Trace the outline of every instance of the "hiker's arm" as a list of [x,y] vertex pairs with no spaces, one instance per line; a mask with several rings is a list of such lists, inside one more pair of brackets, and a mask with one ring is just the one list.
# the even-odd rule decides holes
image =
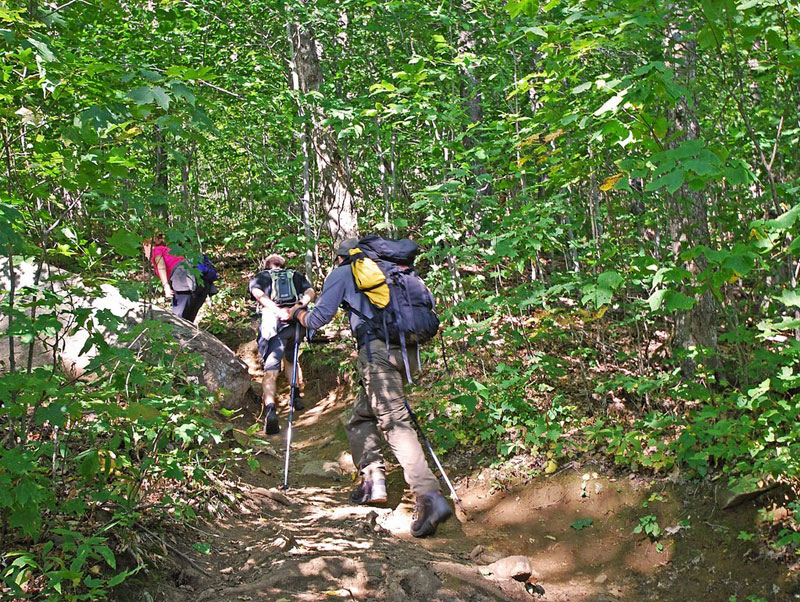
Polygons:
[[156,272],[162,284],[165,297],[169,299],[173,297],[173,292],[169,281],[166,263],[163,255],[157,255],[155,258],[155,264]]
[[289,308],[289,313],[291,318],[293,319],[297,310],[300,309],[306,309],[309,304],[314,300],[315,296],[315,292],[313,288],[307,288],[303,293],[298,300],[293,306]]
[[298,299],[293,306],[289,308],[290,314],[293,314],[299,307],[307,307],[314,299],[316,295],[313,286],[306,276],[303,273],[296,271],[293,276],[293,282],[296,290],[299,294]]
[[314,300],[316,296],[315,292],[313,288],[307,288],[302,294],[298,300],[294,307],[291,308],[292,313],[296,309],[300,307],[306,307]]
[[[313,330],[317,329],[331,321],[337,312],[344,297],[345,289],[345,280],[334,271],[328,278],[324,284],[323,291],[313,309],[309,311],[302,307],[299,307],[293,310],[293,317],[297,319],[303,326]],[[304,294],[308,293],[308,289]]]
[[251,288],[251,293],[258,303],[263,307],[268,309],[274,313],[279,313],[280,307],[262,290],[256,287]]

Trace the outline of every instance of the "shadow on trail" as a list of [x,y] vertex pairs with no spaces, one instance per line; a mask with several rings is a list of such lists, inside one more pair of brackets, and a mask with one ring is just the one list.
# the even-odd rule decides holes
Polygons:
[[[767,600],[790,600],[772,589],[779,578],[777,565],[755,557],[750,544],[736,539],[739,531],[753,528],[752,509],[722,514],[703,493],[687,494],[687,485],[646,483],[640,477],[583,467],[569,468],[509,490],[497,491],[492,468],[454,479],[468,513],[441,525],[434,538],[416,540],[408,534],[412,505],[399,467],[388,462],[389,505],[383,509],[351,505],[348,498],[354,471],[342,422],[350,404],[353,386],[330,368],[313,367],[307,372],[306,410],[295,416],[288,492],[281,492],[288,394],[280,398],[281,434],[270,438],[245,434],[258,415],[257,407],[248,408],[235,433],[238,445],[256,450],[257,470],[243,462],[227,483],[234,496],[222,517],[188,533],[178,545],[186,552],[171,580],[154,585],[130,600],[184,602],[199,600],[269,600],[273,601],[354,600],[395,602],[436,601],[540,600],[544,602],[609,602],[619,600],[658,600],[674,602],[703,598],[710,602],[760,596]],[[544,597],[529,594],[523,583],[492,574],[487,564],[514,555],[529,558],[534,577],[545,589]],[[659,525],[660,535],[652,539],[633,530],[648,515]]]

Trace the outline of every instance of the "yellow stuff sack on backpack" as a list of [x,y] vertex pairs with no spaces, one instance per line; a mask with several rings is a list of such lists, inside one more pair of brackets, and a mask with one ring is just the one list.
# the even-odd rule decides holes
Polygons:
[[388,305],[390,298],[390,293],[386,278],[383,272],[374,260],[367,256],[358,248],[350,249],[351,261],[351,267],[357,288],[368,296],[371,303],[380,308],[384,308]]

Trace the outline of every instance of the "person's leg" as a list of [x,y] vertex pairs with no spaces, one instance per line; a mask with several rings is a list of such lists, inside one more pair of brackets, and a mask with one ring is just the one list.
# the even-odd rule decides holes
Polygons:
[[208,284],[204,284],[200,286],[191,294],[187,309],[186,309],[183,317],[188,320],[194,322],[200,309],[208,296]]
[[359,470],[361,480],[358,486],[350,493],[350,499],[353,503],[362,504],[377,504],[386,502],[387,498],[385,480],[385,466],[381,451],[381,440],[376,418],[371,410],[368,398],[362,384],[356,399],[350,416],[344,427],[349,441],[354,463]]
[[280,372],[277,370],[265,370],[262,382],[262,397],[263,405],[266,406],[275,405],[276,392],[277,386],[277,380]]
[[183,318],[185,318],[190,306],[192,293],[190,292],[173,292],[172,302],[171,302],[173,314]]
[[[393,346],[388,355],[383,341],[373,341],[370,349],[373,361],[368,363],[365,382],[371,406],[377,418],[379,427],[404,471],[404,476],[416,498],[410,532],[415,537],[425,537],[435,533],[439,524],[447,520],[452,514],[450,506],[441,493],[438,481],[428,465],[405,403],[403,388],[405,381],[405,367],[402,353],[399,348]],[[407,356],[412,373],[418,370],[415,348],[410,347]]]
[[262,382],[262,400],[264,405],[265,425],[265,430],[268,435],[277,434],[280,430],[276,408],[276,400],[277,380],[284,351],[285,340],[281,337],[280,332],[266,341],[259,333],[257,340],[258,348],[263,361],[264,375]]
[[349,418],[344,427],[349,441],[354,464],[359,470],[362,477],[370,480],[374,478],[385,478],[385,468],[381,448],[381,439],[377,424],[377,420],[371,408],[363,386],[358,394]]
[[[439,483],[428,464],[406,407],[403,388],[405,369],[400,351],[392,347],[388,358],[384,341],[377,340],[370,343],[372,359],[369,363],[365,348],[359,355],[359,370],[362,375],[371,409],[377,420],[377,426],[386,439],[404,472],[404,477],[415,496],[440,491]],[[416,353],[409,350],[409,361],[413,371],[416,371]]]
[[[294,364],[295,334],[295,325],[293,324],[286,329],[291,333],[286,342],[286,352],[284,358],[284,371],[287,383],[291,386],[293,376]],[[297,374],[298,398],[295,403],[295,409],[299,411],[305,409],[302,399],[304,390],[304,383],[302,369],[298,353]],[[304,331],[301,327],[301,342]]]

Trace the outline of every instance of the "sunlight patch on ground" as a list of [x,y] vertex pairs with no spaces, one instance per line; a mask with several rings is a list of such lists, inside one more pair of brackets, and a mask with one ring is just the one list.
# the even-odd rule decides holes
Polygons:
[[314,539],[304,539],[298,538],[296,540],[298,544],[304,547],[315,551],[332,552],[340,553],[344,551],[348,551],[354,548],[362,550],[366,550],[373,547],[372,541],[363,540],[359,541],[351,539],[341,539],[327,538],[321,541]]

